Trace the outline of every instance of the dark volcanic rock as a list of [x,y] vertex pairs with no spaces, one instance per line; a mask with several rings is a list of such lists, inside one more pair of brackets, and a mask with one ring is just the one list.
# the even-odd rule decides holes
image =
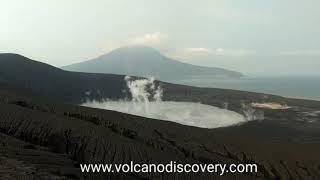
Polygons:
[[[320,161],[320,157],[315,156],[320,149],[318,142],[303,144],[288,141],[286,135],[293,131],[294,137],[317,138],[319,134],[308,134],[298,130],[294,131],[289,127],[280,127],[271,120],[265,120],[266,123],[252,122],[245,125],[226,128],[212,129],[203,129],[185,126],[170,122],[149,119],[111,111],[88,108],[70,105],[54,104],[20,96],[2,89],[0,93],[0,132],[10,139],[2,143],[7,146],[18,138],[24,143],[13,143],[15,151],[7,150],[9,154],[16,151],[21,154],[25,151],[33,151],[42,158],[46,158],[45,153],[53,153],[52,159],[45,159],[42,166],[36,163],[37,159],[28,154],[26,159],[20,156],[6,156],[0,155],[6,161],[22,162],[33,168],[39,168],[45,175],[62,177],[69,176],[82,178],[89,177],[94,179],[110,177],[110,174],[81,174],[78,168],[72,167],[72,162],[111,163],[121,163],[133,161],[137,163],[158,163],[173,160],[184,163],[258,163],[260,172],[256,174],[226,174],[223,179],[232,179],[236,178],[243,179],[277,179],[281,177],[285,179],[299,179],[294,177],[314,178],[319,177],[317,167]],[[216,174],[161,174],[112,174],[112,178],[131,178],[182,179],[214,179],[220,177]],[[69,162],[52,167],[60,157],[64,161]],[[276,134],[276,128],[283,133]],[[24,166],[18,165],[23,171]],[[288,153],[288,149],[295,149]],[[267,137],[271,134],[275,134],[271,137]],[[271,128],[273,132],[268,133]],[[266,130],[261,132],[262,128]]]
[[[102,98],[115,99],[122,98],[123,94],[121,90],[125,89],[126,85],[124,80],[124,76],[116,75],[91,74],[87,73],[74,73],[62,70],[46,64],[31,60],[22,56],[14,54],[0,54],[0,82],[12,85],[20,89],[20,91],[24,91],[33,95],[46,97],[48,99],[55,101],[75,103],[81,103],[88,99],[104,99]],[[86,95],[86,92],[90,92],[90,95]]]

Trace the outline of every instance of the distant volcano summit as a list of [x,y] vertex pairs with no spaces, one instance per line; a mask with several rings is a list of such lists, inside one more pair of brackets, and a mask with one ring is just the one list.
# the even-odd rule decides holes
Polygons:
[[116,49],[107,54],[103,55],[91,60],[69,65],[61,68],[65,70],[81,72],[100,73],[120,74],[127,75],[144,77],[148,77],[152,76],[160,80],[183,79],[202,76],[216,78],[220,77],[227,78],[237,78],[242,76],[241,73],[220,68],[199,66],[189,64],[185,63],[166,57],[156,50],[152,48],[143,46],[132,46],[130,47],[125,47]]

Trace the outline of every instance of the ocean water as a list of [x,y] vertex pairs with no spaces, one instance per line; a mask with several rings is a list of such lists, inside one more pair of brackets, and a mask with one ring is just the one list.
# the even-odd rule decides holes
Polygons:
[[304,99],[320,100],[320,76],[308,77],[295,77],[288,77],[245,77],[238,79],[215,79],[208,77],[195,77],[188,79],[180,80],[176,80],[170,81],[174,83],[194,86],[203,87],[221,88],[228,89],[242,90],[246,91],[266,93],[288,97]]

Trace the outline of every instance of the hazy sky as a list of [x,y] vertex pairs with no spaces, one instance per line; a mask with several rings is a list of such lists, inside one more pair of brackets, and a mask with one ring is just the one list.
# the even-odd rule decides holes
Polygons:
[[91,59],[118,47],[129,45],[143,45],[152,46],[168,56],[193,64],[222,67],[240,71],[246,74],[276,75],[297,74],[304,75],[320,74],[320,0],[314,0],[177,0],[22,0],[0,0],[0,52],[10,52],[22,54],[33,59],[45,62],[56,66],[60,66]]

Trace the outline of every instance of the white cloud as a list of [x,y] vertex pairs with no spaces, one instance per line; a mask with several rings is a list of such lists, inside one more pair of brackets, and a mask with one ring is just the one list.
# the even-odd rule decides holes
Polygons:
[[238,57],[247,56],[253,54],[254,54],[254,52],[249,50],[243,49],[234,49],[214,48],[205,48],[199,47],[201,48],[190,48],[178,49],[174,51],[167,53],[169,57],[170,56],[175,58],[184,59],[194,59],[208,57],[215,56],[219,56]]
[[117,48],[125,46],[140,45],[152,47],[158,49],[162,53],[168,56],[176,59],[187,60],[195,60],[203,58],[209,58],[217,56],[224,57],[229,57],[234,58],[246,56],[250,55],[255,52],[250,50],[244,49],[227,49],[219,47],[215,48],[196,47],[182,48],[173,48],[172,43],[169,39],[169,37],[167,34],[160,32],[152,32],[136,36],[131,37],[122,41],[109,41],[105,49],[109,52]]
[[204,48],[187,48],[186,50],[187,52],[196,53],[200,53],[205,54],[210,53],[210,49]]
[[148,33],[136,36],[131,37],[127,39],[124,39],[116,41],[112,40],[108,40],[108,42],[106,42],[103,49],[104,51],[104,53],[109,52],[118,48],[126,46],[130,46],[139,45],[152,47],[160,50],[164,50],[168,49],[169,45],[168,44],[168,35],[164,33],[158,32],[151,32],[153,33]]
[[320,56],[320,50],[295,50],[293,51],[284,51],[280,52],[280,55],[289,56]]
[[135,37],[130,38],[128,41],[128,45],[137,45],[154,46],[160,46],[168,40],[168,35],[160,32],[154,32],[152,33],[147,33],[143,35]]

